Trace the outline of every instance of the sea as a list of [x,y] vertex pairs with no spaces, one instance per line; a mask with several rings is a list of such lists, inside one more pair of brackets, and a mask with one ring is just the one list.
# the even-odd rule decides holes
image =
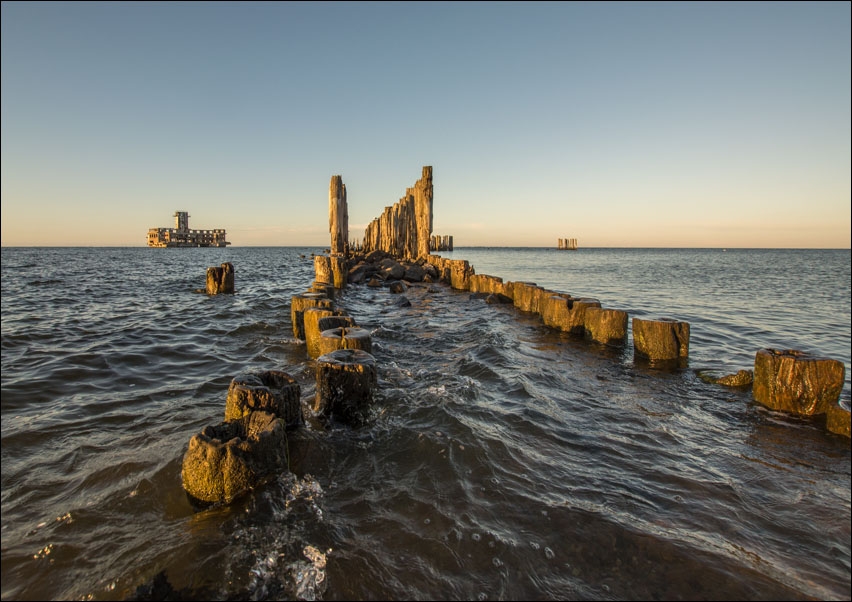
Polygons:
[[[826,431],[824,417],[796,417],[768,410],[754,402],[751,391],[707,383],[701,371],[728,374],[753,367],[756,352],[764,348],[793,349],[844,362],[846,373],[840,404],[850,404],[850,250],[458,248],[441,256],[468,260],[477,272],[598,300],[633,317],[687,321],[691,328],[688,363],[676,369],[659,369],[634,359],[631,332],[624,347],[607,347],[549,328],[535,315],[439,284],[413,285],[404,292],[409,307],[387,289],[352,284],[337,292],[334,303],[370,333],[379,377],[372,412],[356,427],[313,415],[309,409],[316,392],[316,363],[293,333],[290,299],[308,289],[313,278],[313,248],[2,248],[2,600],[850,600],[850,439]],[[229,382],[242,373],[282,369],[300,384],[306,425],[288,433],[288,468],[229,505],[198,507],[186,497],[179,474],[190,437],[222,422]],[[227,261],[235,266],[235,294],[204,295],[206,271]]]

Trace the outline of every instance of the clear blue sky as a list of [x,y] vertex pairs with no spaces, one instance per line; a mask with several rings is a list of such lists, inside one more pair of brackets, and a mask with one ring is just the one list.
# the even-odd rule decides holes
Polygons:
[[434,171],[434,234],[454,234],[456,246],[556,246],[557,238],[577,238],[581,247],[850,247],[850,2],[675,3],[395,2],[294,3],[2,2],[2,245],[145,246],[148,227],[173,226],[175,210],[188,210],[193,228],[226,228],[233,245],[328,246],[328,188],[331,175],[340,174],[348,189],[350,238],[361,239],[365,225],[400,198],[430,164]]

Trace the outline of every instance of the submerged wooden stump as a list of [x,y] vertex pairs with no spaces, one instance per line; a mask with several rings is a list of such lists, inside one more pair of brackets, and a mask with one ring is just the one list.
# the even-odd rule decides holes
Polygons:
[[317,357],[327,354],[336,350],[347,349],[361,350],[370,353],[372,349],[370,332],[364,328],[354,327],[339,327],[322,331],[318,340],[318,348],[319,352]]
[[305,339],[304,322],[304,311],[309,308],[314,307],[332,308],[332,302],[328,297],[320,293],[312,293],[306,292],[291,297],[291,319],[293,326],[294,337],[303,340]]
[[770,409],[794,413],[800,415],[816,415],[826,413],[838,400],[845,380],[845,365],[837,360],[815,356],[796,350],[761,349],[756,353],[754,369],[753,398]]
[[688,323],[670,319],[648,320],[633,317],[633,336],[635,356],[655,362],[674,362],[681,366],[688,358],[690,327]]
[[320,332],[336,328],[345,327],[352,327],[356,326],[355,320],[351,316],[345,315],[333,315],[320,318],[318,322],[318,328]]
[[377,383],[376,363],[374,357],[365,351],[354,349],[342,349],[320,356],[317,360],[316,375],[317,379],[314,411],[321,415],[334,418],[346,422],[357,424],[363,421],[372,404]]
[[262,372],[242,374],[232,379],[226,399],[225,414],[225,421],[232,421],[243,417],[255,411],[263,410],[283,419],[287,427],[294,427],[303,423],[301,408],[301,386],[291,377],[283,371],[270,370]]
[[270,477],[286,467],[287,442],[284,421],[268,412],[255,411],[239,419],[204,428],[201,433],[191,438],[182,462],[181,479],[183,488],[192,500],[203,504],[228,503],[264,482]]
[[628,315],[625,311],[595,307],[586,307],[584,321],[586,338],[610,346],[623,346],[627,343],[628,321]]
[[224,263],[219,267],[208,267],[206,275],[206,293],[209,295],[234,293],[234,266],[230,263]]

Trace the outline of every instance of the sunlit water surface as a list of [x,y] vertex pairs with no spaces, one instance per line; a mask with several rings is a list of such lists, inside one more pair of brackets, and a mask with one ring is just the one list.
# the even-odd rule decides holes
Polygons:
[[[598,300],[633,317],[680,319],[691,324],[689,367],[668,373],[633,362],[632,341],[623,350],[601,347],[547,328],[537,317],[437,285],[412,286],[405,294],[412,306],[398,307],[388,290],[349,285],[336,302],[371,332],[379,379],[374,415],[359,428],[309,418],[305,428],[289,433],[291,471],[227,507],[193,509],[180,485],[181,460],[192,435],[221,420],[230,379],[247,370],[283,369],[300,382],[305,403],[315,395],[315,365],[291,330],[290,299],[313,281],[312,248],[110,249],[2,248],[2,599],[118,599],[169,595],[200,599],[850,599],[850,439],[827,433],[820,419],[793,418],[760,408],[746,391],[705,384],[695,373],[699,368],[731,372],[752,367],[757,349],[792,348],[842,360],[847,372],[841,403],[850,401],[850,251],[542,249],[459,249],[444,256],[471,261],[477,271]],[[236,295],[200,295],[207,267],[227,261],[235,264]]]

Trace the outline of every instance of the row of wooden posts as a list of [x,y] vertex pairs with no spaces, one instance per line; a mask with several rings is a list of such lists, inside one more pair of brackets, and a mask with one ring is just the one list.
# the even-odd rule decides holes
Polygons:
[[[300,387],[292,377],[281,371],[242,374],[232,380],[226,400],[224,422],[204,429],[191,439],[182,464],[182,484],[189,497],[200,503],[228,503],[287,466],[287,430],[304,424]],[[377,368],[370,333],[334,304],[335,290],[347,286],[350,252],[345,188],[339,176],[333,176],[330,188],[330,212],[331,254],[314,256],[315,280],[308,291],[291,297],[291,319],[295,338],[305,341],[307,356],[316,361],[316,393],[311,407],[316,415],[357,424],[368,414],[377,384]],[[387,251],[399,259],[429,262],[453,290],[485,294],[491,299],[512,304],[521,311],[539,315],[544,325],[606,345],[626,345],[628,316],[624,311],[602,307],[598,300],[545,289],[529,282],[505,282],[499,277],[477,274],[467,260],[453,260],[429,253],[434,241],[431,236],[432,167],[424,167],[423,178],[375,224],[367,246]],[[850,411],[837,403],[846,377],[844,363],[794,350],[761,349],[756,353],[752,387],[754,400],[772,409],[803,415],[826,414],[828,430],[850,437]],[[648,320],[632,318],[634,357],[661,369],[685,367],[689,352],[689,323],[671,319]],[[207,294],[234,293],[234,267],[229,263],[207,269]]]

